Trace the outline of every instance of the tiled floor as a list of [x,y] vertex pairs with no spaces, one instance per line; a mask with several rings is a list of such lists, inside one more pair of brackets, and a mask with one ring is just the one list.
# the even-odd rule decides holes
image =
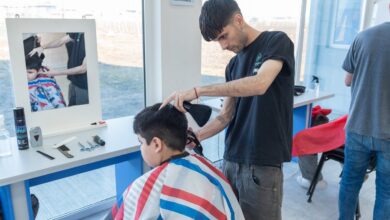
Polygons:
[[[285,175],[283,206],[283,219],[292,220],[310,220],[314,219],[319,220],[333,220],[338,219],[338,195],[341,167],[339,163],[330,160],[325,163],[323,170],[323,175],[328,184],[326,188],[322,190],[318,189],[315,190],[311,203],[307,203],[306,190],[300,187],[295,180],[299,172],[298,165],[295,163],[290,163],[284,167],[289,167],[289,169],[294,170],[295,168],[295,172],[285,172],[292,174],[289,176]],[[375,197],[375,171],[369,175],[369,177],[364,183],[360,193],[360,197],[361,220],[367,220],[372,219],[372,213]]]
[[115,180],[114,167],[108,167],[78,175],[73,176],[33,187],[29,190],[39,198],[40,206],[36,220],[56,219],[61,216],[64,217],[73,212],[84,208],[98,202],[114,196],[115,194]]
[[[114,178],[113,169],[102,169],[61,181],[34,187],[32,191],[36,194],[40,200],[41,205],[38,217],[38,219],[52,219],[64,212],[69,211],[83,203],[88,204],[94,201],[114,194]],[[295,180],[299,172],[297,163],[286,163],[284,166],[284,193],[282,214],[284,219],[291,220],[333,220],[338,218],[337,204],[338,200],[339,176],[342,167],[336,162],[332,161],[327,161],[324,166],[323,171],[323,175],[328,184],[327,188],[321,190],[316,188],[312,203],[307,203],[306,190],[300,187]],[[372,213],[375,196],[375,173],[371,173],[368,179],[364,184],[360,194],[361,220],[367,220],[372,219]],[[84,219],[92,220],[95,219],[101,219],[103,215],[101,212]]]

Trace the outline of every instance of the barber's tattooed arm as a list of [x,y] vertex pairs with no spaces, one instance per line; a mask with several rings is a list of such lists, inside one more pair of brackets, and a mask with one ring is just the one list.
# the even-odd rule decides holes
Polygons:
[[203,140],[215,135],[227,127],[233,117],[235,109],[235,101],[236,101],[234,97],[225,97],[224,100],[223,106],[218,116],[214,119],[209,122],[203,127],[199,130],[195,132],[199,140]]
[[229,122],[221,115],[219,115],[215,118],[222,124],[226,124]]
[[262,95],[266,92],[273,82],[274,80],[281,71],[283,66],[283,62],[278,60],[269,59],[263,63],[258,71],[256,75],[241,78],[224,83],[205,86],[197,87],[197,96],[215,96],[238,97],[245,97],[249,96]]

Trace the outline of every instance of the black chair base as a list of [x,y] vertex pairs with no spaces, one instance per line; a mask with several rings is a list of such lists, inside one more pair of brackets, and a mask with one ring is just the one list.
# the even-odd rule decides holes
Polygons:
[[[318,180],[320,174],[322,170],[323,166],[325,162],[326,161],[331,159],[339,162],[343,164],[344,162],[344,146],[341,147],[331,151],[323,152],[315,173],[312,180],[309,188],[307,192],[308,198],[307,202],[311,203],[312,201],[312,197],[314,193]],[[360,210],[359,199],[358,201],[355,213],[355,218],[356,220],[360,218],[361,216]],[[340,176],[341,178],[341,173]]]

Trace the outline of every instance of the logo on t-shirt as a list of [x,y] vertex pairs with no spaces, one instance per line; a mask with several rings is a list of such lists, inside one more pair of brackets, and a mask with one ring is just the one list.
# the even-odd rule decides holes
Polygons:
[[263,62],[262,61],[262,54],[260,51],[257,55],[255,60],[252,74],[255,75],[256,75],[259,69]]

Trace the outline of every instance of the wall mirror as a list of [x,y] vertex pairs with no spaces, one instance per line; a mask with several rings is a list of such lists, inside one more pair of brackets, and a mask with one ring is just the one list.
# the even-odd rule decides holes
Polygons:
[[44,135],[73,131],[79,129],[91,127],[91,123],[101,120],[101,112],[96,42],[96,34],[95,21],[87,19],[27,19],[15,18],[6,20],[12,70],[12,77],[16,106],[24,107],[28,127],[41,126]]

